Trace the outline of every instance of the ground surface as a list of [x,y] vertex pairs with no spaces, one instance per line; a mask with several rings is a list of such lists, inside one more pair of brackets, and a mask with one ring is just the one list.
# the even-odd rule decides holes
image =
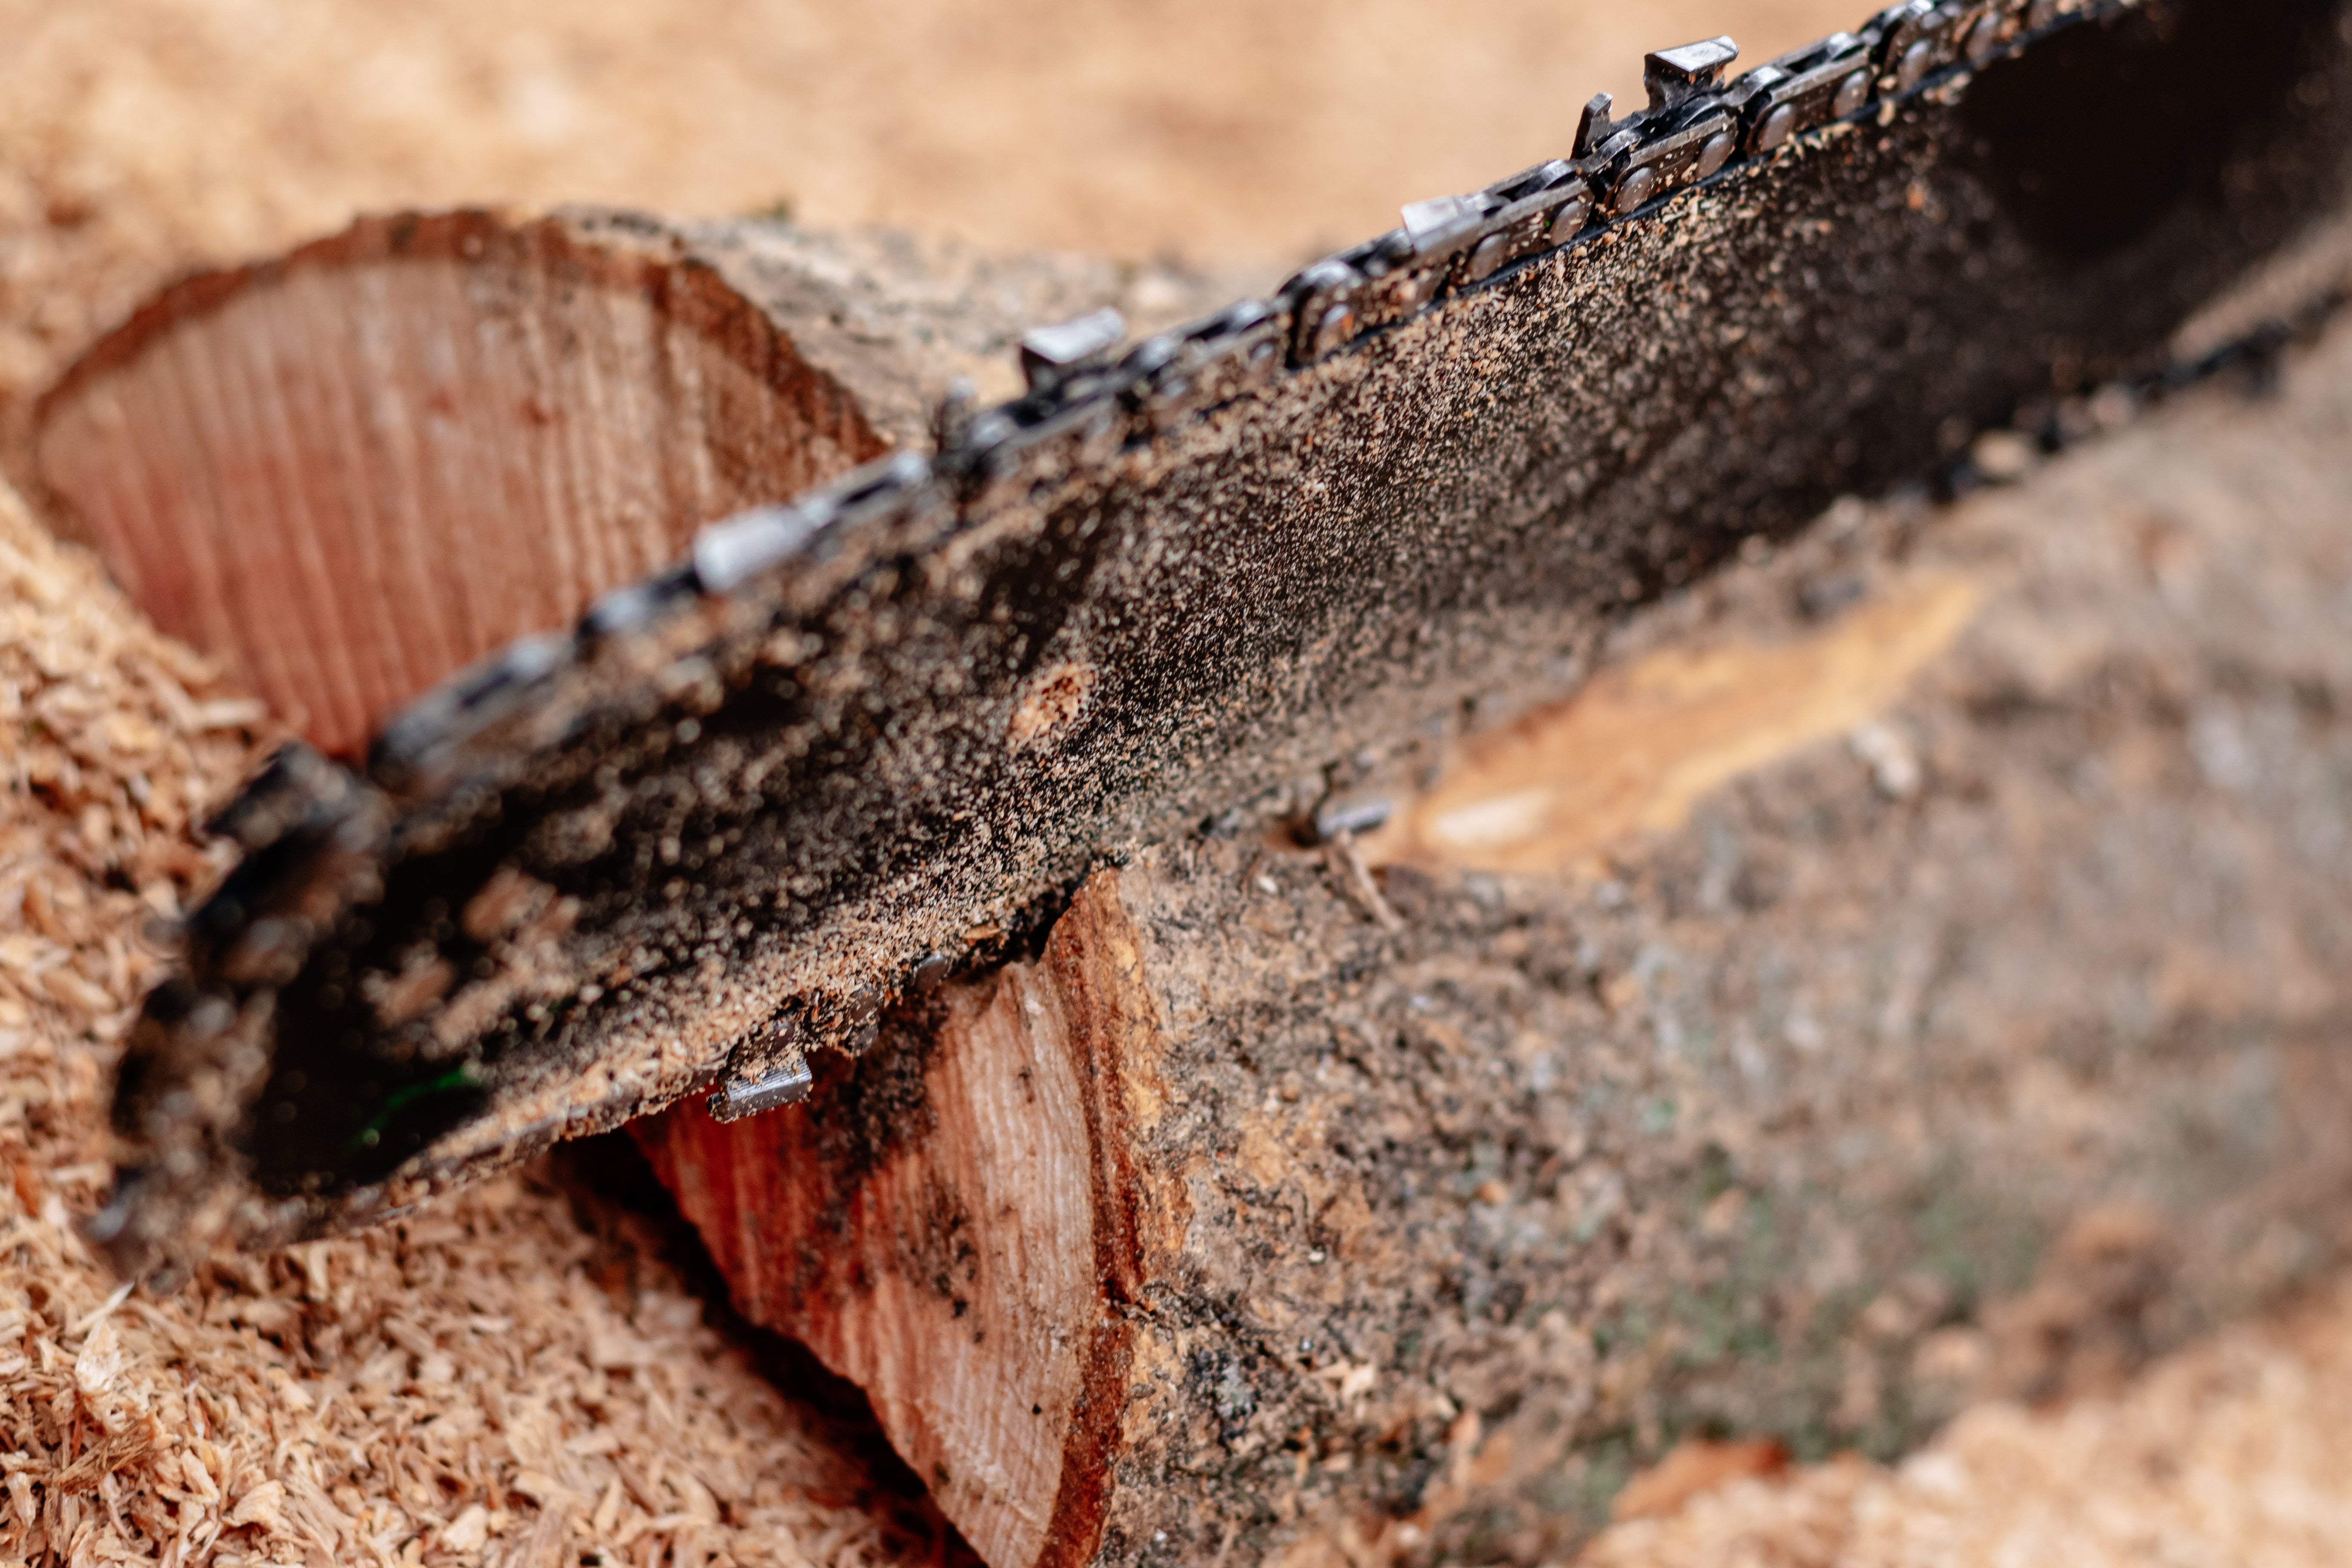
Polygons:
[[[520,0],[300,5],[236,0],[0,0],[0,428],[82,342],[171,273],[288,244],[366,208],[410,202],[615,200],[692,214],[793,204],[810,223],[898,221],[992,244],[1066,247],[1275,269],[1384,226],[1398,201],[1478,183],[1559,149],[1595,86],[1632,92],[1639,49],[1731,27],[1757,50],[1853,21],[1860,7],[1807,0],[1679,0],[1650,6],[1142,4],[1116,10],[1021,0],[986,13],[922,2],[851,15],[816,5],[606,2],[546,14]],[[101,1082],[126,1012],[158,963],[142,933],[212,873],[188,822],[239,773],[263,721],[0,505],[0,1557],[345,1562],[577,1561],[573,1547],[637,1563],[866,1562],[923,1547],[858,1507],[866,1473],[830,1456],[822,1418],[763,1380],[746,1343],[709,1326],[679,1277],[600,1207],[537,1180],[495,1185],[402,1229],[219,1269],[168,1300],[113,1297],[67,1227],[98,1191]],[[1979,1407],[1899,1470],[1850,1463],[1712,1490],[1671,1516],[1626,1524],[1593,1549],[1606,1563],[2327,1563],[2352,1521],[2342,1455],[2352,1403],[2352,1296],[2338,1287],[2063,1408]],[[2174,571],[2164,538],[2151,534],[2147,570]]]

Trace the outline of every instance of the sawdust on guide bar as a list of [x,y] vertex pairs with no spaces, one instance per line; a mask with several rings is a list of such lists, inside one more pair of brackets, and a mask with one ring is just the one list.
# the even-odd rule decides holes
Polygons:
[[[268,733],[252,703],[219,687],[204,661],[144,627],[81,553],[52,543],[10,497],[0,500],[0,1561],[446,1563],[583,1561],[848,1564],[886,1560],[890,1544],[866,1513],[823,1500],[844,1478],[799,1409],[703,1320],[703,1309],[657,1261],[634,1256],[635,1291],[611,1289],[594,1237],[536,1179],[496,1181],[371,1235],[215,1264],[173,1297],[120,1294],[69,1230],[103,1185],[102,1089],[110,1047],[160,961],[143,937],[217,869],[192,831],[195,804],[218,797]],[[2156,1366],[2122,1392],[2044,1413],[1982,1406],[1897,1470],[1844,1461],[1775,1481],[1741,1479],[1603,1534],[1586,1561],[1619,1565],[1993,1563],[2021,1546],[2043,1562],[2158,1563],[2170,1540],[2295,1564],[2327,1563],[2352,1522],[2336,1458],[2352,1440],[2352,1289],[2339,1285],[2277,1323],[2238,1328]]]
[[[909,2],[877,26],[823,6],[594,0],[555,15],[520,0],[298,5],[266,0],[0,0],[0,430],[79,345],[173,273],[271,249],[340,226],[356,208],[422,202],[608,200],[713,213],[792,202],[811,223],[898,222],[982,242],[1283,265],[1380,228],[1398,200],[1472,185],[1559,148],[1590,90],[1633,91],[1640,49],[1728,28],[1755,58],[1860,18],[1853,0],[1679,0],[1639,8],[1492,0],[1443,14],[1412,4],[1151,5],[1076,16],[1068,0],[1016,0],[984,11]],[[129,613],[85,558],[50,544],[10,498],[0,504],[0,1560],[554,1563],[601,1552],[635,1563],[868,1563],[894,1547],[865,1511],[829,1500],[847,1480],[790,1394],[775,1391],[657,1259],[595,1237],[538,1175],[488,1184],[372,1235],[216,1265],[171,1298],[117,1293],[69,1230],[104,1188],[103,1080],[125,1017],[161,963],[146,931],[208,883],[222,862],[192,828],[270,734],[250,702]],[[2146,1373],[2124,1391],[2047,1412],[1983,1407],[1898,1470],[1848,1463],[1733,1484],[1605,1534],[1589,1558],[1611,1564],[1998,1562],[2149,1563],[2192,1541],[2222,1560],[2326,1563],[2348,1532],[2340,1458],[2352,1438],[2352,1293],[2338,1286],[2278,1322],[2233,1330]]]

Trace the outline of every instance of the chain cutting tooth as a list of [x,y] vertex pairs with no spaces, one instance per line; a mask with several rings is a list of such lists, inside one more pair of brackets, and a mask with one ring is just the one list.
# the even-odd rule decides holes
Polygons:
[[723,1083],[706,1101],[706,1110],[712,1120],[721,1122],[732,1121],[806,1100],[813,1088],[814,1079],[803,1053],[795,1049],[782,1061],[755,1078],[739,1079]]
[[1020,363],[1030,392],[1050,394],[1066,381],[1089,369],[1102,368],[1127,334],[1127,321],[1118,310],[1106,308],[1079,318],[1033,330],[1019,341]]
[[816,520],[798,506],[760,508],[707,526],[697,534],[690,552],[698,587],[706,595],[726,595],[798,555],[817,531]]
[[[562,669],[572,661],[581,645],[571,633],[551,633],[521,638],[476,664],[402,710],[388,722],[369,751],[369,772],[383,783],[407,780],[426,773],[434,758],[446,756],[499,721],[517,712],[551,684]],[[598,604],[669,604],[693,594],[690,569],[673,569],[604,596]]]
[[1650,54],[1644,59],[1644,82],[1652,112],[1675,108],[1701,95],[1715,92],[1720,88],[1725,71],[1739,54],[1736,44],[1727,35]]
[[1597,156],[1614,133],[1612,116],[1614,101],[1612,94],[1601,93],[1593,96],[1582,108],[1572,150],[1572,157],[1580,163]]
[[1403,231],[1418,257],[1432,258],[1449,254],[1475,229],[1485,216],[1486,205],[1477,196],[1448,195],[1409,204],[1400,210]]
[[[1124,317],[1107,308],[1074,321],[1032,331],[1021,340],[1021,363],[1031,391],[1020,400],[974,416],[953,447],[941,453],[941,467],[957,479],[965,505],[987,507],[1087,464],[1106,460],[1124,445],[1131,430],[1147,422],[1139,391],[1165,363],[1115,353],[1127,332]],[[926,468],[903,487],[910,491],[929,476]]]
[[[1645,60],[1644,80],[1651,99],[1650,108],[1629,121],[1633,140],[1622,147],[1613,133],[1591,157],[1600,167],[1591,180],[1612,214],[1625,216],[1681,187],[1710,177],[1721,170],[1739,148],[1742,129],[1735,104],[1720,91],[1723,71],[1737,58],[1737,46],[1727,37],[1650,54]],[[1607,110],[1596,99],[1580,129],[1580,145],[1591,142]]]

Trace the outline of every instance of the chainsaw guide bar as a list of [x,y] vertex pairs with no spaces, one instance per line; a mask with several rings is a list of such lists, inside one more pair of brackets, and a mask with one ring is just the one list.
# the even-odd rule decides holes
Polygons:
[[126,1273],[170,1270],[224,1241],[268,1246],[378,1219],[437,1190],[717,1084],[715,1112],[744,1114],[806,1094],[808,1050],[860,1045],[881,1010],[945,971],[999,953],[1086,872],[1526,679],[1628,606],[1696,580],[1752,537],[1785,538],[1839,495],[1877,493],[1948,466],[1975,436],[2102,385],[2165,373],[2171,336],[2199,308],[2342,203],[2352,85],[2341,0],[1909,0],[1808,48],[1731,78],[1728,38],[1650,56],[1646,108],[1587,105],[1570,153],[1473,194],[1413,204],[1397,230],[1306,268],[1277,292],[1126,349],[1115,315],[1034,332],[1023,348],[1029,392],[999,408],[944,412],[935,452],[898,451],[797,500],[710,524],[684,560],[452,679],[388,722],[358,769],[289,746],[218,819],[244,858],[185,923],[184,968],[149,995],[117,1087],[118,1185],[89,1231]]

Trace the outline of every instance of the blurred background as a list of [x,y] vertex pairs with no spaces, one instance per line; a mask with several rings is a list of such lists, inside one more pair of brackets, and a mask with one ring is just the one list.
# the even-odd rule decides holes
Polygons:
[[1863,0],[1017,0],[983,7],[940,0],[0,0],[0,416],[8,422],[67,356],[173,272],[270,251],[340,226],[356,211],[416,205],[615,203],[688,216],[782,211],[813,226],[896,225],[995,249],[1069,249],[1267,274],[1391,227],[1402,202],[1479,185],[1568,148],[1583,102],[1600,89],[1638,103],[1643,52],[1729,29],[1752,62],[1862,19]]

